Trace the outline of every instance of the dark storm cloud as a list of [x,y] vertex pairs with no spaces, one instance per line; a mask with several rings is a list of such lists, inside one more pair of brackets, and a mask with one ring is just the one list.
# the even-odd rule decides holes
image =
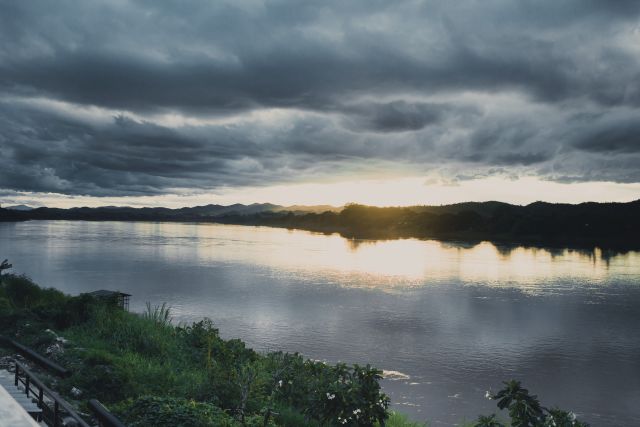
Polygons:
[[404,101],[395,101],[387,103],[371,103],[352,106],[343,110],[347,114],[346,122],[347,126],[357,129],[368,129],[372,131],[383,132],[413,131],[421,129],[430,124],[439,122],[442,118],[447,109],[446,105],[423,103],[408,103]]
[[92,124],[71,116],[55,115],[37,108],[1,103],[0,108],[0,125],[3,130],[1,138],[0,179],[3,187],[21,191],[51,192],[100,196],[112,195],[159,194],[174,188],[205,189],[222,186],[262,185],[311,177],[315,174],[337,173],[345,162],[369,161],[373,159],[403,161],[413,152],[421,154],[413,139],[398,141],[393,148],[381,138],[362,138],[355,134],[332,126],[326,118],[311,117],[283,127],[260,126],[251,124],[186,126],[175,129],[147,122],[136,121],[123,116],[117,116],[105,123]]
[[178,8],[171,2],[121,2],[98,4],[79,2],[5,2],[2,23],[3,49],[0,81],[7,91],[44,94],[75,102],[130,109],[179,108],[210,111],[275,106],[315,108],[362,93],[389,94],[417,91],[428,94],[465,89],[484,90],[517,89],[547,101],[586,96],[603,103],[638,102],[640,88],[629,79],[638,78],[637,57],[614,46],[604,47],[592,42],[616,33],[617,25],[633,19],[638,10],[637,3],[565,2],[565,6],[539,3],[485,2],[479,7],[466,2],[406,2],[324,3],[315,6],[283,2],[255,2],[219,3],[191,1]]
[[605,116],[607,117],[594,118],[587,124],[583,124],[579,129],[579,133],[574,142],[577,148],[587,151],[605,154],[627,154],[640,153],[640,118],[634,111],[634,114],[615,117]]
[[[640,2],[634,1],[442,1],[267,2],[253,1],[213,2],[207,1],[17,2],[0,1],[0,150],[0,188],[95,195],[160,194],[175,188],[211,189],[222,186],[262,185],[360,171],[381,164],[418,173],[446,166],[477,177],[498,169],[510,173],[536,173],[544,178],[566,181],[608,180],[626,183],[640,181],[640,149],[638,120],[640,104]],[[158,114],[169,114],[206,121],[229,119],[219,124],[170,125]],[[76,108],[103,107],[98,123],[68,111]],[[251,116],[275,109],[285,110],[285,116],[272,121]],[[50,101],[47,109],[29,100]]]

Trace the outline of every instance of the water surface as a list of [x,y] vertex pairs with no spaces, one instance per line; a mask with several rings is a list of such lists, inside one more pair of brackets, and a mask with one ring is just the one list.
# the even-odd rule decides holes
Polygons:
[[615,254],[599,251],[579,251],[516,247],[497,247],[487,242],[474,245],[415,240],[363,241],[281,229],[204,224],[108,222],[32,221],[20,223],[0,223],[0,258],[10,258],[15,272],[26,273],[41,285],[52,286],[72,294],[100,289],[120,290],[133,294],[131,309],[141,311],[146,302],[171,304],[177,322],[211,317],[225,337],[239,337],[258,350],[298,351],[317,360],[372,363],[390,374],[382,384],[398,409],[437,425],[447,425],[495,411],[494,403],[483,398],[486,389],[498,390],[503,379],[518,378],[546,404],[571,409],[595,426],[640,426],[640,252]]

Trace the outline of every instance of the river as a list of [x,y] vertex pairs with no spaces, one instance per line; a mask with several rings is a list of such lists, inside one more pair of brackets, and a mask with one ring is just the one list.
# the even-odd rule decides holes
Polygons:
[[433,425],[450,425],[496,411],[495,403],[484,398],[485,390],[498,391],[502,381],[515,377],[540,398],[544,405],[570,409],[594,426],[640,426],[640,253],[553,249],[415,240],[365,241],[313,233],[272,228],[203,224],[57,221],[30,221],[17,223],[0,223],[0,258],[8,258],[14,265],[13,272],[26,274],[39,284],[73,294],[100,289],[120,290],[132,294],[131,310],[142,311],[147,301],[153,304],[169,303],[176,323],[210,317],[226,338],[240,338],[257,350],[297,351],[311,358],[331,362],[370,363],[388,372],[383,385],[397,409],[417,420],[428,420]]

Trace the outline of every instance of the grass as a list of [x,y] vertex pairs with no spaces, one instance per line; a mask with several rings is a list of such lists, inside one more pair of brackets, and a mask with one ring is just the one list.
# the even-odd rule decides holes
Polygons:
[[[53,387],[85,412],[88,398],[97,398],[131,427],[153,426],[190,427],[283,427],[380,426],[385,419],[385,427],[425,427],[425,423],[413,422],[404,414],[388,410],[389,400],[380,388],[381,371],[369,366],[331,365],[304,359],[299,355],[276,352],[260,354],[248,348],[239,340],[223,340],[211,321],[207,319],[188,325],[172,326],[170,308],[165,304],[153,307],[149,304],[142,315],[126,312],[114,305],[86,295],[70,297],[54,289],[42,289],[24,276],[3,275],[0,279],[0,334],[13,338],[42,353],[54,344],[65,349],[50,356],[73,373],[71,377],[51,382]],[[572,412],[545,407],[517,381],[511,380],[493,398],[509,412],[510,421],[499,420],[491,416],[460,424],[464,427],[510,425],[587,427]],[[75,387],[83,394],[78,399],[70,392]],[[7,354],[7,350],[0,349],[0,355]]]
[[[41,289],[26,277],[5,275],[0,283],[0,333],[15,338],[42,353],[61,336],[65,338],[64,351],[54,356],[56,361],[71,370],[72,376],[56,381],[56,390],[85,410],[88,398],[97,398],[132,427],[148,425],[195,426],[308,426],[315,427],[336,425],[339,417],[350,416],[346,426],[371,425],[386,416],[388,399],[380,390],[379,381],[381,372],[368,366],[329,365],[304,359],[300,355],[278,353],[258,354],[239,340],[223,340],[210,320],[205,320],[189,325],[172,325],[169,306],[149,306],[142,315],[126,312],[112,305],[87,296],[70,297],[52,289]],[[410,422],[405,416],[392,412],[386,424],[391,427],[415,427],[424,425]],[[83,391],[79,399],[70,393],[74,387]]]
[[385,422],[385,427],[428,427],[428,425],[425,421],[424,423],[411,421],[408,416],[399,412],[394,411],[390,411],[390,416]]

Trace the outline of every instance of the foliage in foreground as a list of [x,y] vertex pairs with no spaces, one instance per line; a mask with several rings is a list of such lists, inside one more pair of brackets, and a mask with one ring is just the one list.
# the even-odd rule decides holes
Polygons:
[[384,427],[428,427],[427,423],[416,422],[410,421],[408,417],[404,414],[390,410],[389,417],[385,422]]
[[[298,427],[343,426],[422,427],[421,423],[412,423],[403,415],[388,411],[389,398],[380,391],[381,372],[369,366],[330,365],[304,359],[301,355],[276,352],[262,355],[250,349],[240,340],[223,340],[209,319],[187,325],[173,326],[168,306],[153,307],[149,304],[143,316],[129,313],[85,295],[70,297],[54,289],[42,289],[25,276],[3,275],[0,279],[0,334],[9,335],[51,357],[72,371],[72,377],[58,381],[56,388],[73,401],[72,387],[82,391],[81,406],[90,398],[98,398],[131,426],[266,426]],[[488,397],[497,401],[498,408],[508,412],[511,422],[505,423],[494,414],[480,417],[471,425],[478,427],[587,427],[571,413],[555,408],[547,409],[517,381],[508,381],[502,391]]]
[[24,276],[4,275],[0,287],[0,333],[13,337],[56,360],[73,372],[71,377],[58,381],[56,387],[71,400],[76,400],[70,391],[74,387],[82,392],[81,407],[90,398],[98,398],[131,425],[214,426],[268,426],[321,425],[372,426],[387,419],[389,400],[380,390],[381,371],[369,366],[330,365],[305,359],[297,354],[274,353],[260,354],[246,347],[242,340],[223,340],[209,319],[187,325],[173,326],[167,306],[149,307],[143,315],[132,314],[88,296],[71,297],[53,289],[42,289]]
[[[504,383],[505,387],[494,395],[487,393],[488,398],[496,400],[498,408],[502,410],[507,410],[511,420],[510,425],[513,427],[588,427],[587,423],[577,420],[574,413],[555,408],[547,409],[541,405],[536,395],[530,395],[528,390],[522,387],[519,381],[511,380]],[[498,420],[495,414],[488,416],[480,416],[473,427],[505,427],[505,424]]]
[[237,424],[232,417],[213,404],[197,402],[182,398],[157,397],[153,396],[142,396],[142,397],[125,401],[113,406],[113,411],[124,414],[123,419],[129,427],[145,427],[149,426],[162,427],[185,426],[202,427],[211,426],[230,427]]

